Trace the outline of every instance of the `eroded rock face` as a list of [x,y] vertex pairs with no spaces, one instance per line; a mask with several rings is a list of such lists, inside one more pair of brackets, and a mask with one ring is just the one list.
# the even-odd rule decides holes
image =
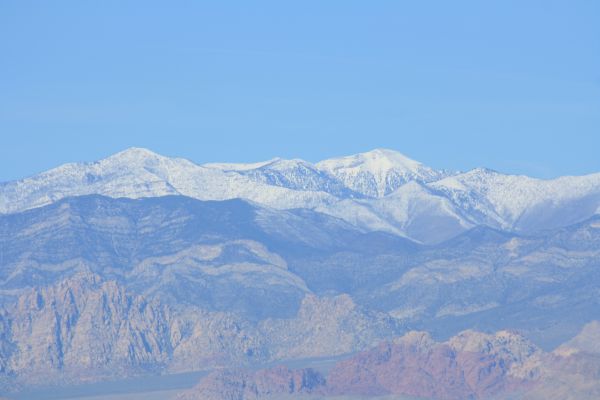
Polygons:
[[129,371],[155,369],[166,362],[172,349],[169,332],[172,316],[168,309],[138,296],[130,296],[114,282],[103,282],[96,274],[79,274],[54,286],[42,289],[33,289],[21,296],[13,309],[9,311],[7,316],[10,328],[10,339],[14,345],[9,358],[9,370],[32,381],[43,382],[58,374],[65,379],[89,376],[117,375],[125,370]]
[[2,321],[4,344],[1,368],[5,374],[15,376],[17,380],[29,384],[91,381],[166,371],[181,371],[246,363],[253,359],[266,359],[263,342],[252,325],[229,314],[191,309],[174,311],[156,300],[150,301],[141,296],[128,294],[116,281],[104,281],[94,273],[79,273],[55,285],[41,289],[33,289],[20,296],[14,306],[4,311]]
[[119,378],[151,373],[171,373],[246,365],[287,358],[298,358],[348,353],[357,351],[394,334],[392,321],[357,307],[348,295],[327,298],[307,297],[295,318],[272,319],[259,324],[253,323],[233,313],[209,311],[195,307],[173,308],[157,299],[149,300],[142,296],[131,294],[115,281],[105,280],[92,272],[80,272],[52,286],[29,290],[18,297],[14,305],[0,311],[0,376],[15,379],[1,386],[9,387],[16,382],[24,384],[71,383]]
[[206,377],[197,387],[178,396],[177,400],[253,400],[271,396],[318,393],[323,391],[325,387],[325,380],[323,376],[314,370],[308,369],[291,370],[283,365],[270,369],[260,370],[255,372],[241,371],[217,371]]

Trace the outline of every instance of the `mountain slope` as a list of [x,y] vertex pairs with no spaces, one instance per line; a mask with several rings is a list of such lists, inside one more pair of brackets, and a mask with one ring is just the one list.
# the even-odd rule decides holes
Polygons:
[[475,325],[483,329],[520,328],[545,346],[553,346],[591,319],[599,319],[597,294],[600,232],[597,218],[539,236],[520,236],[484,227],[475,227],[452,240],[433,246],[422,246],[401,237],[380,232],[364,232],[343,220],[309,210],[274,210],[241,200],[201,201],[181,196],[135,199],[113,199],[96,195],[62,200],[51,205],[16,214],[0,216],[0,300],[9,304],[24,289],[49,285],[79,272],[89,271],[117,281],[133,293],[179,307],[190,305],[216,311],[238,312],[250,320],[294,316],[308,294],[323,296],[349,294],[358,305],[390,314],[402,323],[430,331],[443,337]]
[[354,192],[347,187],[335,177],[311,164],[305,161],[297,159],[293,160],[286,160],[278,158],[267,162],[252,164],[205,164],[204,166],[228,172],[232,171],[249,178],[253,181],[273,186],[282,187],[298,191],[303,191],[324,192],[343,198],[361,197],[360,193]]
[[511,231],[528,233],[570,225],[588,218],[600,211],[600,174],[595,174],[577,177],[563,177],[551,180],[540,180],[524,176],[504,175],[487,169],[476,169],[463,174],[451,176],[428,185],[452,201],[458,209],[471,217],[473,222]]
[[0,292],[8,302],[18,290],[51,284],[79,271],[91,271],[110,279],[116,279],[140,294],[157,296],[171,304],[193,304],[217,310],[237,311],[257,318],[294,314],[304,296],[311,291],[304,280],[303,270],[296,267],[307,265],[304,259],[318,259],[344,252],[360,257],[379,250],[395,253],[416,249],[415,244],[405,239],[381,233],[364,233],[344,221],[308,210],[285,211],[266,208],[238,199],[223,201],[201,201],[181,196],[135,199],[113,199],[98,195],[64,199],[53,204],[21,213],[0,216],[0,230],[2,237],[0,244]]

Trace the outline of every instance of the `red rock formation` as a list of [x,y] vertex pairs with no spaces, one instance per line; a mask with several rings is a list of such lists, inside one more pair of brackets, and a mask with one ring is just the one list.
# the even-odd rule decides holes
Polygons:
[[507,387],[507,365],[491,356],[474,353],[458,353],[445,344],[436,345],[430,349],[422,351],[406,345],[385,343],[372,350],[337,364],[328,376],[328,388],[331,393],[369,395],[398,394],[438,399],[442,400],[477,399],[497,393]]
[[284,366],[278,366],[274,368],[261,370],[255,372],[243,371],[231,371],[223,370],[212,373],[202,380],[200,384],[193,389],[179,396],[176,400],[244,400],[264,398],[266,396],[288,394],[314,393],[324,389],[325,379],[317,372],[311,369],[291,370]]
[[364,398],[385,395],[411,396],[439,400],[525,399],[530,400],[595,400],[600,398],[600,355],[587,352],[564,355],[543,352],[515,332],[502,331],[492,335],[471,331],[466,331],[443,343],[435,343],[427,333],[412,332],[393,342],[384,342],[374,348],[337,363],[329,372],[326,380],[312,369],[292,370],[282,367],[252,372],[216,372],[205,379],[195,388],[178,399],[183,400],[238,400],[277,399],[280,395],[313,394],[326,398],[340,396],[360,396]]

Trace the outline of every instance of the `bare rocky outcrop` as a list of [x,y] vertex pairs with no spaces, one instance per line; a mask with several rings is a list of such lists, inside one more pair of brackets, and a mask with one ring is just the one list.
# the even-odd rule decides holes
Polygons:
[[83,271],[51,286],[27,290],[17,298],[14,305],[0,311],[0,376],[9,380],[5,387],[19,383],[25,385],[87,382],[140,375],[194,371],[247,365],[281,359],[325,356],[354,352],[393,335],[393,322],[379,314],[369,313],[354,304],[348,295],[327,298],[307,297],[295,318],[272,319],[257,325],[233,313],[210,311],[194,307],[173,308],[155,299],[150,300],[140,295],[131,294],[115,280],[103,280],[98,274]]
[[590,400],[600,398],[600,355],[582,352],[566,356],[554,353],[545,353],[516,332],[505,331],[489,334],[473,331],[465,331],[445,342],[437,343],[425,332],[411,332],[392,341],[383,342],[371,349],[339,362],[329,371],[326,377],[311,370],[292,370],[282,367],[257,371],[218,371],[206,377],[194,388],[181,394],[178,400],[241,400],[293,398],[300,394],[308,394],[320,399],[349,396],[353,398],[378,398],[382,395],[441,400],[528,400],[567,399]]
[[138,296],[130,296],[113,281],[103,282],[96,274],[81,273],[54,286],[42,289],[33,289],[19,298],[14,309],[9,310],[11,340],[14,346],[9,363],[10,370],[20,376],[26,375],[28,380],[43,382],[56,375],[64,379],[77,379],[81,377],[97,377],[118,375],[124,370],[132,371],[156,368],[167,361],[171,349],[169,327],[172,317],[168,309]]
[[269,338],[272,345],[271,351],[275,359],[305,358],[346,354],[370,347],[384,339],[393,337],[395,332],[400,329],[396,321],[385,314],[366,310],[356,305],[350,296],[344,295],[329,297],[318,297],[314,295],[308,295],[303,300],[297,315],[295,319],[271,319],[262,322],[260,326],[262,333]]
[[325,387],[325,380],[322,375],[311,369],[305,369],[291,370],[283,365],[278,367],[251,372],[247,371],[230,371],[224,370],[215,372],[206,377],[200,384],[193,389],[178,396],[176,400],[254,400],[264,398],[269,396],[318,393],[323,391]]
[[[521,357],[520,352],[514,355],[512,347],[494,344],[503,333],[494,336],[481,334],[476,332],[466,332],[445,343],[435,343],[426,333],[411,333],[392,343],[385,342],[373,349],[341,362],[336,365],[328,376],[328,389],[335,394],[356,394],[368,396],[391,394],[405,395],[444,400],[475,399],[484,399],[522,386],[527,382],[520,377],[511,375],[511,368]],[[515,334],[509,341],[518,341]]]
[[260,358],[263,345],[251,325],[225,313],[213,313],[195,309],[175,312],[157,301],[150,301],[141,296],[128,294],[116,281],[103,281],[98,275],[91,273],[79,273],[55,285],[41,289],[33,289],[19,297],[14,307],[6,310],[2,318],[7,345],[2,360],[2,371],[28,384],[92,381],[167,371],[197,370],[226,365],[243,364],[253,357]]

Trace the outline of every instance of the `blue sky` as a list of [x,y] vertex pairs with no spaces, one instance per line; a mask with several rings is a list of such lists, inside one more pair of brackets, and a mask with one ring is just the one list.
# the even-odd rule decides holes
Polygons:
[[33,2],[21,0],[0,2],[0,181],[26,176],[66,162],[98,159],[130,146],[147,147],[160,153],[185,157],[197,161],[255,161],[280,156],[317,160],[386,146],[435,167],[462,170],[482,165],[506,172],[544,177],[600,172],[600,1],[295,1],[174,1]]

